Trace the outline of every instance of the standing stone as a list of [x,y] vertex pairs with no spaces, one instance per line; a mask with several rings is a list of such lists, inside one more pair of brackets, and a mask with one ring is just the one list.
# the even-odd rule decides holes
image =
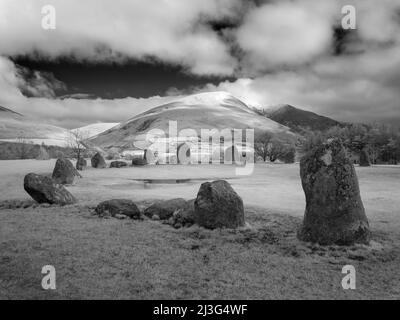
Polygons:
[[222,228],[235,228],[243,226],[245,222],[244,215],[244,208],[242,199],[234,190],[228,182],[224,180],[217,180],[219,181],[207,182],[202,184],[196,198],[194,205],[194,214],[195,222],[201,226],[209,229]]
[[87,160],[81,157],[77,160],[76,165],[76,169],[80,171],[84,170],[87,166]]
[[110,164],[110,168],[117,168],[126,167],[128,164],[126,162],[122,161],[112,161]]
[[359,165],[362,167],[367,167],[371,165],[368,153],[365,149],[362,149],[360,153]]
[[108,216],[117,217],[123,215],[129,217],[133,219],[140,219],[140,211],[136,204],[133,201],[125,199],[115,199],[102,202],[97,206],[95,210],[98,215],[103,216]]
[[306,206],[303,224],[298,233],[299,240],[315,242],[324,245],[332,244],[347,245],[355,243],[369,243],[369,226],[360,194],[357,176],[353,165],[346,155],[345,149],[339,140],[333,139],[313,149],[302,158],[300,164],[300,172],[302,184],[306,199]]
[[39,203],[46,203],[51,204],[66,205],[76,203],[75,197],[66,189],[61,185],[54,182],[51,178],[44,176],[39,175],[32,173],[30,173],[24,177],[24,189],[33,199]]
[[105,160],[102,155],[98,152],[91,158],[91,164],[93,168],[106,168],[106,164]]
[[52,177],[55,182],[59,184],[73,184],[75,177],[80,175],[69,160],[65,158],[58,158],[55,167],[53,171]]

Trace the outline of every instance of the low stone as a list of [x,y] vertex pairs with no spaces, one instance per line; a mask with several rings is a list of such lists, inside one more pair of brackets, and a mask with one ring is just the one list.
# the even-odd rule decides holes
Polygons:
[[181,198],[177,198],[173,199],[164,201],[159,201],[153,204],[147,208],[145,209],[144,214],[149,217],[151,217],[154,215],[158,215],[161,220],[165,220],[170,218],[171,216],[172,218],[173,213],[179,209],[184,208],[186,205],[186,200]]
[[126,162],[122,161],[112,161],[110,164],[110,168],[117,168],[126,167],[128,164]]
[[140,219],[140,211],[136,204],[133,201],[125,199],[113,199],[102,202],[96,207],[95,212],[99,215],[104,217],[109,216],[115,217],[118,213],[118,215],[124,215],[130,218],[135,219]]
[[244,217],[244,208],[242,199],[234,190],[228,182],[224,180],[218,180],[216,181],[203,183],[200,188],[195,201],[194,202],[194,218],[196,223],[201,226],[209,229],[222,228],[235,228],[244,226],[245,222]]
[[147,160],[145,158],[135,157],[132,160],[132,165],[135,166],[142,166],[147,165]]

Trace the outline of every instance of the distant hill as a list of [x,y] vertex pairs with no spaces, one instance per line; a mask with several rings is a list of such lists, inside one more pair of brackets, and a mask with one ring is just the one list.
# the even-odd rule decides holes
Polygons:
[[39,120],[29,117],[23,115],[7,108],[0,106],[0,141],[11,142],[23,142],[37,144],[45,143],[46,145],[61,146],[65,146],[65,143],[69,135],[69,130],[59,127],[43,123]]
[[267,131],[285,137],[294,138],[295,134],[287,127],[263,116],[251,109],[244,103],[227,92],[207,92],[188,96],[167,104],[156,107],[134,117],[90,139],[90,142],[96,146],[103,148],[110,148],[115,147],[123,149],[128,148],[138,141],[143,141],[147,139],[146,134],[149,130],[156,129],[162,130],[168,134],[169,121],[177,121],[178,132],[183,129],[194,129],[200,137],[201,129],[216,129],[221,130],[226,128],[241,129],[245,129],[250,128],[255,129],[255,134]]
[[70,130],[73,132],[80,131],[81,133],[89,138],[91,138],[112,128],[120,124],[118,123],[95,123],[86,126]]
[[280,105],[278,106],[270,107],[260,111],[260,113],[272,120],[273,120],[292,129],[294,131],[300,133],[306,129],[313,131],[325,131],[331,127],[345,125],[341,123],[328,117],[322,116],[312,112],[303,110],[290,105]]

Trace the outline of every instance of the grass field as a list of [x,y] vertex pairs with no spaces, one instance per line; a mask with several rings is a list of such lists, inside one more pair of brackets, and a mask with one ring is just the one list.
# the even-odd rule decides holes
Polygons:
[[[258,164],[252,176],[236,177],[233,166],[153,166],[137,168],[86,170],[76,184],[67,188],[79,199],[79,204],[63,207],[48,207],[0,209],[0,299],[89,299],[93,298],[130,299],[278,299],[282,298],[297,299],[396,299],[400,298],[400,196],[400,167],[383,166],[368,168],[357,168],[362,196],[373,234],[371,244],[348,247],[331,246],[325,247],[299,242],[296,238],[296,232],[304,212],[305,201],[300,182],[298,165],[278,165]],[[219,178],[227,179],[244,200],[247,226],[238,230],[206,230],[195,226],[178,230],[153,220],[138,221],[134,220],[102,219],[93,215],[93,209],[99,201],[114,198],[127,198],[135,200],[143,208],[154,200],[181,197],[188,199],[194,198],[201,182]],[[28,172],[51,173],[55,161],[20,160],[16,161],[0,161],[0,201],[15,199],[20,200],[29,199],[22,186],[23,177]],[[45,265],[54,265],[57,275],[57,290],[44,291],[41,286],[41,268]],[[341,286],[342,267],[347,264],[355,265],[357,275],[357,290],[343,290]],[[145,179],[191,179],[177,184],[157,184],[141,181]]]

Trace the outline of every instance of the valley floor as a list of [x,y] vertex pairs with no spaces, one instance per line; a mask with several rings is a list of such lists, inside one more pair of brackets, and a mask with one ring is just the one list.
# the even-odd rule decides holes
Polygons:
[[[400,279],[398,271],[400,266],[400,166],[377,166],[369,168],[357,168],[362,196],[373,234],[371,245],[347,247],[332,246],[326,247],[299,242],[296,238],[296,232],[304,212],[305,201],[300,181],[298,164],[288,165],[257,164],[251,176],[235,176],[235,167],[227,165],[176,166],[170,165],[112,169],[89,169],[82,172],[83,178],[67,188],[79,199],[79,204],[63,207],[48,207],[0,209],[0,299],[89,299],[93,298],[130,299],[313,299],[353,299],[400,298]],[[102,219],[93,215],[93,209],[99,201],[115,198],[135,199],[142,208],[156,199],[182,197],[188,199],[194,198],[202,182],[221,178],[228,180],[245,202],[247,227],[239,230],[206,230],[195,226],[188,228],[176,229],[157,221]],[[23,177],[27,172],[51,173],[55,161],[20,160],[16,161],[0,161],[0,201],[14,199],[30,199],[23,189]],[[56,269],[57,289],[46,291],[41,288],[41,267],[52,264]],[[357,275],[357,290],[342,290],[342,267],[347,264],[355,265]]]

